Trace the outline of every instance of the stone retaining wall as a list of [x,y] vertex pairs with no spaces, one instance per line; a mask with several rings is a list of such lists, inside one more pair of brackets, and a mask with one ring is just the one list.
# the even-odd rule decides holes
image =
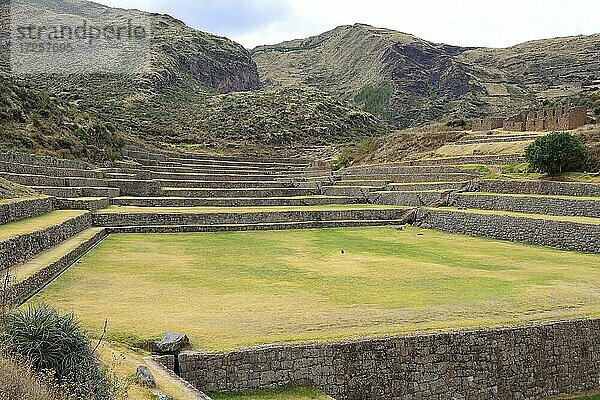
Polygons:
[[510,181],[506,180],[483,180],[475,183],[474,190],[484,192],[499,193],[522,194],[557,195],[568,196],[600,197],[600,184],[596,184],[572,182],[563,182],[535,180]]
[[178,188],[212,188],[216,189],[241,188],[281,188],[292,187],[293,183],[281,182],[272,180],[270,181],[189,181],[166,180],[147,181],[149,182],[156,182],[157,185],[161,187]]
[[559,394],[570,394],[600,388],[600,320],[583,320],[537,326],[396,337],[349,342],[276,345],[243,349],[227,353],[183,353],[179,355],[180,375],[199,389],[205,391],[234,391],[296,386],[314,386],[338,400],[423,399],[514,399],[529,400],[540,399]]
[[[562,216],[575,216],[595,218],[600,218],[600,200],[587,199],[575,197],[570,198],[552,197],[539,197],[523,195],[499,195],[491,193],[451,193],[448,197],[448,206],[474,210],[492,210],[516,212],[520,213]],[[444,195],[443,192],[430,191],[410,192],[393,191],[389,192],[375,192],[369,195],[370,202],[374,204],[406,206],[411,207],[420,207],[430,205],[441,200]]]
[[479,178],[482,176],[480,174],[463,172],[459,173],[429,173],[419,174],[415,173],[399,174],[384,174],[364,175],[360,174],[356,175],[345,175],[341,182],[345,182],[347,180],[362,180],[366,181],[370,180],[377,181],[390,181],[398,183],[432,182],[464,182]]
[[390,192],[376,192],[369,195],[369,201],[375,204],[404,206],[411,207],[421,207],[430,205],[440,200],[442,193],[438,192],[429,192],[425,191],[421,192],[407,192],[394,191]]
[[55,201],[55,205],[56,209],[67,210],[83,210],[94,211],[106,208],[111,205],[111,201],[107,196],[102,198],[91,198],[67,199],[69,198],[57,199]]
[[183,225],[161,226],[134,226],[112,227],[107,228],[108,233],[155,233],[166,234],[201,232],[245,231],[282,230],[323,229],[335,228],[358,227],[391,226],[398,223],[396,220],[357,220],[355,221],[315,221],[295,222],[273,223],[237,224],[215,225]]
[[0,242],[0,271],[9,267],[25,261],[71,237],[92,226],[92,217],[90,213],[86,213],[45,229],[27,234],[16,236]]
[[499,210],[535,214],[541,214],[561,216],[579,216],[596,218],[600,218],[600,199],[596,200],[573,198],[572,199],[551,197],[531,197],[514,195],[502,196],[490,194],[451,194],[449,206],[471,209],[494,210]]
[[78,169],[89,169],[92,167],[88,164],[83,162],[71,160],[61,159],[45,156],[39,156],[23,153],[14,153],[0,153],[0,161],[15,164],[24,164],[35,165],[45,167],[67,168]]
[[398,220],[406,212],[403,210],[391,210],[353,210],[319,211],[297,211],[230,213],[159,213],[161,212],[120,214],[114,213],[99,213],[93,215],[94,226],[106,227],[133,226],[180,225],[208,225],[241,224],[279,223],[294,222],[372,220]]
[[21,200],[0,204],[0,225],[38,216],[50,212],[54,210],[53,197],[39,197],[41,198],[36,198]]
[[278,198],[276,197],[266,198],[171,198],[167,197],[157,198],[118,198],[112,200],[112,205],[146,207],[196,207],[200,206],[217,207],[245,207],[268,206],[312,206],[328,204],[357,204],[359,199],[350,197],[334,197],[324,198],[320,197]]
[[93,197],[116,197],[120,196],[120,190],[117,188],[109,188],[99,187],[89,188],[85,187],[81,188],[75,187],[34,187],[35,190],[41,193],[51,196],[63,198]]
[[106,181],[106,186],[117,188],[119,189],[122,196],[162,196],[162,191],[161,186],[158,181],[134,180],[125,180],[111,179]]
[[181,188],[174,190],[164,190],[164,196],[175,197],[206,198],[229,198],[248,197],[259,198],[282,197],[310,196],[317,194],[316,188],[312,189],[281,187],[283,188],[267,188],[263,189],[243,188],[239,188],[236,190],[231,190],[214,188],[210,188],[207,190],[195,190],[192,188]]
[[101,179],[89,178],[71,177],[36,175],[28,175],[3,172],[0,172],[0,176],[12,182],[27,186],[40,186],[63,187],[103,187],[107,186],[105,181]]
[[23,164],[19,164],[0,161],[0,171],[18,174],[41,175],[68,177],[73,177],[94,178],[99,179],[103,178],[103,173],[97,170],[53,167],[46,166]]
[[419,211],[418,219],[428,227],[448,232],[528,244],[549,246],[557,248],[587,252],[600,252],[600,225],[562,221],[510,216],[495,214],[481,214],[448,210],[441,210],[428,209]]
[[82,256],[107,236],[106,230],[100,230],[97,234],[68,253],[64,255],[59,259],[51,263],[28,278],[23,281],[11,286],[8,293],[8,297],[12,304],[19,305],[24,303],[50,283],[63,272],[75,263]]
[[422,174],[459,173],[464,173],[465,169],[450,165],[417,165],[413,166],[397,164],[383,164],[379,165],[371,165],[351,167],[334,173],[335,176],[339,176],[361,174],[367,174],[371,175],[380,174]]

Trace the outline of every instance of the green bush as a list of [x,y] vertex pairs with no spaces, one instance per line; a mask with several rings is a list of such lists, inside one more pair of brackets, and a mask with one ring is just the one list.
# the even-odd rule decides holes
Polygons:
[[550,175],[555,175],[566,172],[582,172],[586,165],[586,151],[580,140],[566,132],[554,132],[539,138],[526,149],[526,158],[532,170],[546,173]]
[[113,388],[111,379],[96,356],[81,328],[73,315],[59,315],[57,311],[46,305],[38,305],[23,311],[16,311],[6,316],[1,327],[1,336],[2,342],[9,355],[28,362],[36,372],[51,371],[58,384],[68,393],[78,399],[108,400],[112,398]]

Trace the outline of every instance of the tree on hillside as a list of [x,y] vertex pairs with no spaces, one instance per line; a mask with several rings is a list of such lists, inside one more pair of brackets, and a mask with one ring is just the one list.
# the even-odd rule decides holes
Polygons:
[[565,172],[570,172],[581,171],[585,168],[586,162],[586,151],[580,140],[566,132],[554,132],[539,138],[526,149],[526,158],[529,163],[532,170],[546,173],[550,175],[556,175]]

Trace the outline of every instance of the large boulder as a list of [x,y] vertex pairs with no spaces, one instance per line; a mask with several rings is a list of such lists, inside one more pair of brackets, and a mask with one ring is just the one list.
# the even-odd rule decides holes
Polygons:
[[140,365],[137,369],[136,374],[139,384],[145,387],[152,389],[156,388],[156,382],[154,377],[152,373],[148,367],[144,365]]
[[189,341],[188,337],[184,334],[171,332],[166,332],[163,336],[162,340],[158,342],[154,342],[152,345],[152,352],[156,354],[177,354],[188,347],[189,347]]

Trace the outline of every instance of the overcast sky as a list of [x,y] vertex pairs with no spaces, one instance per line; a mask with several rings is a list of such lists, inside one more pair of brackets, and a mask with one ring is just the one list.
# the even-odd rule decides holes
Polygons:
[[262,44],[273,44],[292,39],[306,37],[324,32],[340,25],[360,22],[413,34],[427,40],[455,45],[472,46],[504,47],[535,39],[582,34],[600,33],[600,1],[596,0],[425,0],[412,1],[390,0],[173,0],[96,0],[100,3],[115,7],[132,8],[148,11],[167,13],[198,29],[229,37],[249,48]]

